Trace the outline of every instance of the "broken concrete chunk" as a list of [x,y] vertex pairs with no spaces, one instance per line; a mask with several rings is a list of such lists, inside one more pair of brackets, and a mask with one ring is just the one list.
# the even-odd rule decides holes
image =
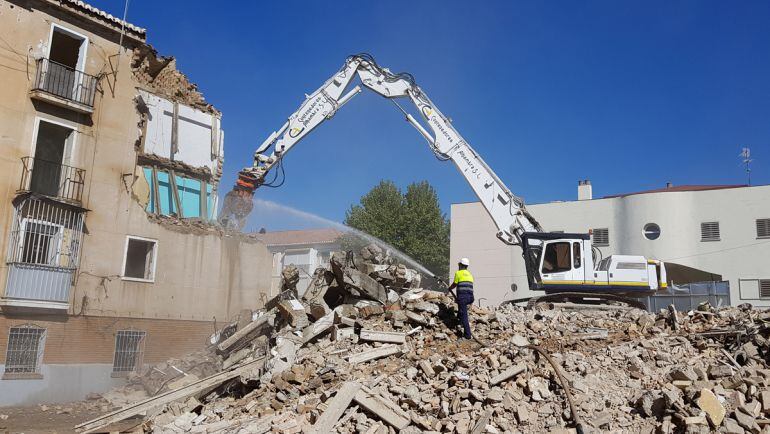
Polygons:
[[725,416],[726,412],[725,408],[719,401],[712,391],[708,389],[702,389],[699,397],[696,402],[699,408],[704,411],[715,426],[720,426]]
[[364,341],[381,342],[402,344],[406,342],[406,333],[393,332],[372,330],[367,330],[365,329],[360,331],[359,335],[360,339]]
[[330,330],[334,324],[335,316],[335,311],[330,311],[329,313],[315,322],[307,326],[303,331],[303,341],[306,343],[316,338],[326,332]]
[[390,356],[401,353],[401,349],[400,345],[388,344],[380,347],[354,354],[349,357],[348,360],[351,364],[355,364]]
[[299,328],[306,327],[309,323],[304,306],[296,299],[288,299],[280,302],[277,306],[279,311],[290,324],[292,327]]
[[490,379],[489,384],[493,386],[508,380],[512,378],[521,373],[526,371],[526,364],[521,363],[506,369],[499,374],[495,376]]
[[328,404],[326,409],[313,426],[311,430],[307,431],[308,433],[319,434],[323,434],[332,432],[334,425],[339,419],[350,404],[355,396],[361,388],[361,384],[357,382],[346,382],[340,387],[335,396]]
[[355,394],[354,399],[359,405],[375,415],[383,421],[394,427],[395,429],[400,430],[404,429],[411,423],[411,419],[408,413],[404,412],[397,404],[375,393],[369,389],[364,387]]

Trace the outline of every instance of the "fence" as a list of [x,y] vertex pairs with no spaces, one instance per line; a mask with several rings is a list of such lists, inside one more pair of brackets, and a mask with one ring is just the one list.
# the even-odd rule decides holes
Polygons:
[[708,282],[700,282],[683,285],[672,285],[667,289],[645,299],[644,301],[649,311],[656,312],[662,309],[666,309],[669,305],[673,304],[678,311],[687,311],[696,309],[701,302],[709,302],[712,306],[718,307],[731,305],[729,281],[722,281],[714,282],[710,281]]

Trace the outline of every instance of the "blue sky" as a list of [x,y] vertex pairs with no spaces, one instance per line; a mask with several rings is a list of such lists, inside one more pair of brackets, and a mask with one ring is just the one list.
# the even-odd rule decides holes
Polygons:
[[[222,112],[226,134],[226,162],[221,194],[228,191],[238,170],[249,163],[254,149],[313,91],[341,67],[347,54],[368,52],[393,71],[410,71],[422,88],[512,190],[530,203],[575,199],[578,179],[591,179],[595,197],[676,184],[735,184],[747,182],[738,155],[742,146],[750,146],[754,155],[752,184],[770,184],[770,20],[770,2],[677,1],[643,2],[593,1],[589,2],[443,1],[337,2],[318,1],[210,2],[132,0],[127,21],[148,28],[148,41],[162,54],[176,56],[178,66]],[[282,188],[257,190],[259,197],[341,221],[347,208],[384,177],[402,186],[424,178],[437,188],[444,211],[449,212],[449,204],[474,200],[473,193],[450,163],[437,162],[423,140],[388,103],[370,92],[361,94],[291,151],[285,159],[286,181]],[[123,2],[100,0],[91,3],[120,17]],[[269,221],[268,229],[282,229],[280,221]]]

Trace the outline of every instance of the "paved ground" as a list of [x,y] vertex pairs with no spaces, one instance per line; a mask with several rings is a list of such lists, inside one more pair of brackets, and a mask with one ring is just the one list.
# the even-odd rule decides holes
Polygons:
[[105,413],[98,405],[90,406],[77,403],[70,404],[42,406],[8,407],[0,407],[0,432],[21,433],[75,433],[74,426]]

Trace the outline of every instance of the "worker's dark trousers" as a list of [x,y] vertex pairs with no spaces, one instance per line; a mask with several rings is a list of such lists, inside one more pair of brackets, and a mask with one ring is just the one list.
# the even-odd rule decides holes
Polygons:
[[464,332],[464,336],[467,340],[472,338],[468,315],[468,306],[472,304],[474,300],[473,291],[471,290],[458,290],[457,293],[458,310],[458,314],[459,320],[463,326]]

